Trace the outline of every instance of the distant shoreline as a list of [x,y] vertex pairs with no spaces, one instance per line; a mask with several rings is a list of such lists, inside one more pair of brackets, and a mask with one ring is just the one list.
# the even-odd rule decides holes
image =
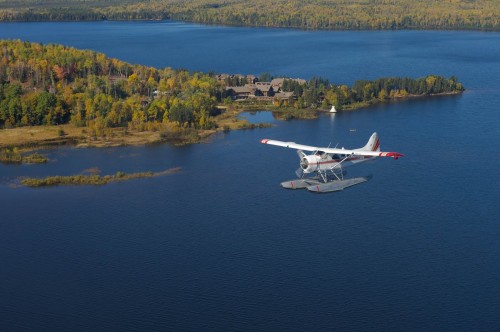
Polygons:
[[151,19],[144,18],[132,19],[109,19],[105,18],[101,19],[82,19],[53,20],[45,19],[33,21],[31,20],[2,20],[0,17],[0,23],[76,23],[109,22],[178,22],[188,24],[193,24],[214,27],[254,28],[269,29],[283,29],[307,31],[356,31],[360,32],[383,31],[442,31],[471,32],[475,31],[480,32],[500,32],[500,27],[496,28],[458,27],[434,27],[430,26],[418,27],[404,27],[391,29],[391,28],[382,29],[374,28],[323,28],[319,27],[315,28],[311,28],[298,26],[281,26],[259,25],[252,25],[205,22],[165,18]]
[[471,31],[500,31],[499,19],[500,5],[497,1],[483,0],[476,0],[472,2],[454,1],[438,2],[430,0],[415,1],[405,0],[376,2],[372,1],[362,3],[339,0],[327,0],[320,2],[309,0],[282,2],[259,0],[244,2],[239,1],[167,0],[141,0],[137,1],[127,0],[109,0],[104,4],[97,0],[80,1],[76,0],[68,0],[64,2],[42,3],[36,0],[5,2],[0,10],[0,22],[60,22],[133,21],[154,21],[171,20],[209,25],[299,29],[304,30],[356,31],[363,30],[444,30]]

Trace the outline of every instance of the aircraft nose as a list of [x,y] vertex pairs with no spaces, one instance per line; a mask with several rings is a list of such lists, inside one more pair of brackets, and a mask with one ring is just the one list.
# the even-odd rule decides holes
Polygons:
[[306,170],[308,168],[309,164],[309,163],[306,157],[305,157],[301,159],[300,166],[303,170]]

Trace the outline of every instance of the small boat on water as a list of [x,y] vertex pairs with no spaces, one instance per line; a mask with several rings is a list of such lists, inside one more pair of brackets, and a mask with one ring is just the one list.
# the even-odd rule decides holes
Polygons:
[[329,112],[332,113],[337,113],[337,110],[336,110],[334,105],[332,105],[332,107]]

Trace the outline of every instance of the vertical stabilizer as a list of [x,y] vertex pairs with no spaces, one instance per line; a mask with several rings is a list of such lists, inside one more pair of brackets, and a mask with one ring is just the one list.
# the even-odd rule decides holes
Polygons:
[[371,136],[367,143],[361,150],[368,151],[380,151],[380,140],[377,133],[375,131]]

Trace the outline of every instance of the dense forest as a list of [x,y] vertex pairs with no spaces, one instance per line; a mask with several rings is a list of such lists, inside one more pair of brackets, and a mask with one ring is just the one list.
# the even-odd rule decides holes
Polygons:
[[170,123],[174,125],[199,129],[209,129],[216,125],[209,119],[217,110],[216,106],[222,95],[223,88],[213,77],[200,73],[190,73],[184,70],[175,70],[168,68],[161,70],[149,67],[129,64],[92,51],[75,49],[57,45],[44,45],[19,41],[0,41],[0,127],[7,127],[31,125],[56,125],[70,122],[77,126],[88,126],[99,136],[105,128],[125,126],[141,130],[151,129],[155,123]]
[[464,90],[464,87],[458,81],[456,77],[445,78],[441,76],[430,75],[426,77],[416,79],[410,78],[381,78],[373,81],[363,80],[356,81],[352,87],[344,85],[331,84],[328,80],[321,78],[313,78],[306,83],[302,85],[293,80],[285,80],[283,86],[283,91],[293,91],[298,98],[293,103],[294,108],[319,108],[326,109],[334,104],[340,110],[351,109],[393,99],[440,94],[456,93]]
[[[87,50],[79,50],[58,45],[45,45],[20,41],[0,40],[0,129],[23,126],[54,125],[70,123],[78,127],[87,127],[93,136],[105,136],[108,128],[123,127],[139,131],[167,129],[173,132],[184,129],[214,129],[217,125],[214,119],[220,112],[218,104],[237,107],[238,102],[233,101],[226,93],[226,82],[217,78],[216,74],[192,73],[185,70],[159,69],[138,65],[132,65],[116,59],[108,58],[103,54]],[[432,75],[421,79],[403,78],[383,78],[373,81],[357,81],[352,87],[330,83],[327,79],[313,78],[308,81],[285,79],[282,86],[283,91],[294,92],[294,97],[287,100],[273,100],[275,107],[303,109],[326,108],[333,104],[341,109],[353,108],[357,105],[416,95],[427,95],[459,92],[464,89],[454,76],[448,79]],[[269,74],[263,74],[262,78],[272,79]]]
[[366,0],[236,0],[112,0],[105,1],[91,0],[50,0],[42,2],[38,0],[0,0],[0,21],[50,21],[73,20],[150,20],[171,19],[213,24],[246,26],[287,27],[306,29],[351,29],[455,29],[500,30],[500,1],[496,0]]

